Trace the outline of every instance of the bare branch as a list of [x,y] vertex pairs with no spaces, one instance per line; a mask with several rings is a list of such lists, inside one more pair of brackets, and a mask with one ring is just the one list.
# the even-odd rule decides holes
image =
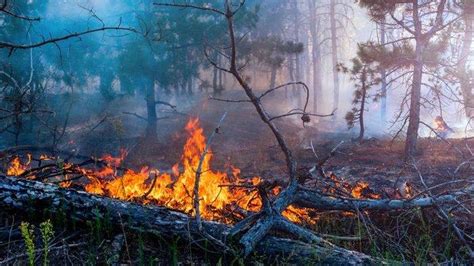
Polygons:
[[38,17],[31,17],[18,14],[17,14],[13,12],[8,9],[8,0],[4,0],[1,6],[0,7],[0,13],[4,13],[4,14],[8,15],[17,19],[23,20],[31,22],[36,21],[40,21],[40,18]]
[[139,33],[135,29],[127,27],[115,26],[111,27],[102,27],[94,29],[91,29],[80,32],[74,32],[63,36],[57,37],[52,37],[39,42],[28,44],[17,44],[8,42],[0,41],[0,49],[10,49],[11,53],[15,50],[23,50],[36,48],[50,44],[55,44],[61,41],[64,41],[73,38],[78,38],[85,35],[98,32],[111,30],[126,31],[135,33]]

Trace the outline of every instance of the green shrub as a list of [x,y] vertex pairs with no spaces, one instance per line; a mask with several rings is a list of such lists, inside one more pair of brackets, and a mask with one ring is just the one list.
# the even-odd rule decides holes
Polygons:
[[34,265],[35,255],[34,231],[34,226],[29,224],[28,222],[22,222],[20,226],[20,230],[23,238],[24,239],[27,251],[28,261],[29,265],[32,266]]
[[46,221],[41,223],[40,226],[40,230],[42,238],[44,251],[43,252],[43,265],[45,266],[49,265],[49,261],[48,257],[50,248],[51,241],[54,235],[53,226],[50,220],[49,219]]

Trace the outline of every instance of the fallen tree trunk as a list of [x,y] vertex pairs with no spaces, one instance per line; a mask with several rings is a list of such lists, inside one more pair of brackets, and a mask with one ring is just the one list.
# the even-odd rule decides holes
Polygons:
[[[67,213],[68,217],[77,221],[84,222],[108,216],[117,228],[123,225],[128,231],[149,233],[172,238],[179,238],[185,241],[193,242],[197,239],[204,238],[195,220],[185,214],[162,207],[148,205],[146,206],[130,202],[125,202],[109,198],[96,196],[85,192],[68,189],[64,189],[54,185],[33,181],[0,176],[0,207],[5,210],[24,212],[26,210],[41,214],[47,210],[52,213]],[[344,249],[336,246],[321,244],[308,244],[297,240],[266,236],[257,245],[254,251],[270,258],[284,257],[286,261],[300,264],[314,262],[329,264],[364,264],[377,262],[373,258],[361,253]],[[214,222],[203,222],[202,226],[206,233],[217,239],[224,241],[229,233],[231,226]]]
[[338,198],[329,196],[325,196],[318,192],[305,189],[300,187],[296,194],[293,202],[296,206],[301,207],[311,208],[319,210],[337,210],[344,211],[367,210],[374,210],[385,211],[401,209],[410,209],[420,207],[432,207],[438,204],[456,204],[458,197],[474,192],[474,185],[461,190],[460,190],[451,194],[441,195],[437,197],[422,197],[410,199],[364,199],[342,198]]

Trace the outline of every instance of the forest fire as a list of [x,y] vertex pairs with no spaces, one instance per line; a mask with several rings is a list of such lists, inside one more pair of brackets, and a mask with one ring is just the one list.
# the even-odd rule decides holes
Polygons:
[[[206,145],[206,139],[199,124],[199,119],[191,119],[184,128],[188,137],[184,146],[180,163],[174,164],[170,174],[145,166],[139,170],[119,169],[128,154],[123,148],[117,158],[108,154],[99,159],[104,165],[95,170],[70,163],[62,163],[62,180],[59,184],[63,187],[68,187],[72,184],[71,177],[79,175],[88,178],[80,184],[87,193],[105,196],[127,201],[135,201],[147,204],[155,204],[182,211],[194,216],[193,201],[193,189],[196,176],[196,172]],[[203,158],[199,190],[200,204],[200,213],[203,218],[209,220],[216,220],[228,223],[234,222],[224,214],[238,210],[248,212],[255,212],[260,210],[262,203],[256,188],[261,182],[261,177],[245,178],[241,177],[241,169],[231,166],[231,176],[224,172],[216,171],[211,168],[212,153],[210,149]],[[375,199],[381,197],[371,191],[367,182],[358,182],[354,187],[332,176],[336,185],[342,183],[349,193],[355,198],[371,198]],[[290,206],[282,213],[286,218],[294,222],[313,224],[317,221],[306,209]],[[28,160],[23,163],[19,156],[15,156],[10,163],[7,174],[11,176],[23,176],[31,167],[32,155],[28,153]],[[281,192],[281,187],[277,186],[270,191],[271,196],[276,196]],[[39,161],[54,161],[56,158],[42,154]],[[25,176],[30,179],[35,179],[34,174]]]
[[474,259],[474,221],[474,93],[473,88],[474,0],[400,0],[250,1],[238,0],[202,1],[171,0],[153,1],[122,1],[112,6],[100,0],[52,1],[3,0],[0,5],[2,31],[0,49],[0,167],[0,265],[78,265],[235,264],[355,265],[390,264],[471,264]]
[[[70,163],[62,163],[62,180],[59,184],[63,187],[70,187],[72,183],[71,176],[78,175],[88,178],[83,182],[78,184],[88,193],[105,196],[127,201],[135,201],[147,204],[155,204],[182,211],[194,216],[193,201],[193,189],[196,176],[196,172],[206,145],[206,139],[199,124],[199,119],[190,119],[185,128],[188,138],[184,146],[180,162],[172,166],[171,173],[164,172],[145,166],[138,171],[120,168],[127,155],[126,151],[122,149],[118,157],[108,154],[99,159],[104,165],[95,170]],[[200,205],[200,213],[203,218],[209,220],[216,220],[228,223],[234,222],[226,216],[225,212],[238,210],[248,212],[255,212],[260,210],[262,203],[256,188],[261,182],[261,177],[245,178],[241,177],[241,169],[231,166],[231,176],[224,172],[216,171],[211,168],[212,152],[210,149],[203,159],[199,189]],[[359,199],[364,198],[379,199],[380,195],[373,192],[367,182],[358,182],[353,186],[338,179],[334,174],[330,178],[338,189],[342,188],[355,198]],[[282,214],[291,221],[301,223],[316,224],[316,219],[305,209],[289,206]],[[28,153],[28,160],[23,163],[18,155],[11,160],[7,173],[11,176],[23,176],[31,167],[32,155]],[[281,190],[281,186],[276,186],[269,192],[270,196],[277,196]],[[38,161],[53,161],[57,158],[42,154]],[[35,179],[34,174],[25,176],[30,179]]]
[[[85,190],[90,193],[108,196],[124,200],[140,200],[146,203],[152,202],[188,213],[193,215],[193,190],[197,169],[206,145],[206,140],[198,119],[191,119],[187,124],[185,129],[189,137],[185,143],[180,164],[173,165],[171,173],[162,173],[158,170],[144,167],[138,171],[127,169],[122,176],[118,175],[116,169],[122,162],[126,155],[123,151],[118,159],[108,155],[102,159],[107,162],[105,167],[94,172],[84,171],[84,175],[89,178],[89,183],[85,186]],[[239,188],[233,188],[220,185],[229,183],[236,184],[246,183],[236,175],[234,182],[223,172],[215,171],[211,169],[212,152],[210,150],[203,159],[199,189],[200,205],[200,212],[203,218],[211,220],[226,220],[218,212],[233,204],[247,211],[257,211],[260,207],[260,201],[245,189]],[[233,172],[239,172],[237,168]]]

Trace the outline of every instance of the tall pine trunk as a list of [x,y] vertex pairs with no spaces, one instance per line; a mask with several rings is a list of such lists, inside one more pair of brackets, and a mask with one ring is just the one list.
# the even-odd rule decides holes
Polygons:
[[[386,68],[382,69],[380,74],[381,76],[381,118],[382,122],[385,122],[387,117],[387,74],[385,69]],[[382,22],[380,26],[380,38],[381,45],[385,45],[386,43],[386,30],[384,22]]]
[[416,154],[418,134],[420,119],[420,111],[421,91],[423,71],[423,51],[425,44],[419,37],[416,37],[417,43],[416,42],[415,59],[410,101],[409,122],[406,139],[405,148],[405,156],[407,159]]
[[152,80],[151,84],[144,85],[146,86],[146,96],[147,116],[147,120],[146,137],[150,139],[157,139],[157,124],[156,103],[154,84],[154,81]]
[[[294,0],[293,2],[294,16],[294,26],[295,42],[298,43],[300,42],[300,35],[299,26],[300,28],[299,17],[300,17],[298,5],[298,0]],[[296,53],[295,56],[295,75],[294,77],[297,82],[303,81],[301,79],[301,72],[300,53]],[[300,106],[304,103],[302,103],[301,91],[299,88],[295,88],[296,90],[296,96],[298,101],[298,106]]]
[[[294,72],[295,72],[294,68],[294,63],[293,56],[290,54],[288,57],[288,74],[291,82],[293,82],[295,81],[295,77]],[[292,87],[292,96],[296,96],[296,88],[293,84]],[[285,95],[288,99],[288,94],[286,90],[286,95]]]
[[313,78],[313,91],[314,89],[313,98],[313,112],[317,113],[319,108],[319,104],[322,92],[321,67],[322,67],[320,46],[318,32],[316,26],[316,9],[315,4],[313,0],[308,0],[308,4],[310,16],[310,23],[309,27],[310,31],[312,47],[311,54]]
[[277,68],[277,66],[273,65],[271,68],[270,84],[269,88],[272,89],[270,88],[275,88],[276,84]]
[[338,47],[337,36],[336,13],[336,0],[331,0],[330,5],[330,21],[331,43],[332,66],[333,76],[333,83],[334,89],[333,87],[334,93],[333,98],[334,110],[337,110],[339,106],[339,92],[340,88],[339,81],[339,75],[337,67],[338,61]]
[[364,138],[365,132],[364,116],[365,114],[365,107],[367,96],[367,89],[366,84],[367,76],[365,68],[363,69],[362,86],[362,94],[360,110],[359,119],[359,124],[360,128],[358,140],[361,144]]
[[219,69],[215,68],[213,70],[213,81],[212,85],[213,89],[213,94],[215,95],[219,94],[218,81],[218,70]]
[[473,42],[474,20],[474,2],[465,1],[464,11],[463,18],[465,26],[464,32],[463,43],[457,72],[460,80],[460,85],[463,98],[464,102],[464,107],[466,115],[469,118],[474,117],[474,95],[473,91],[472,78],[468,70],[469,57],[470,55]]

